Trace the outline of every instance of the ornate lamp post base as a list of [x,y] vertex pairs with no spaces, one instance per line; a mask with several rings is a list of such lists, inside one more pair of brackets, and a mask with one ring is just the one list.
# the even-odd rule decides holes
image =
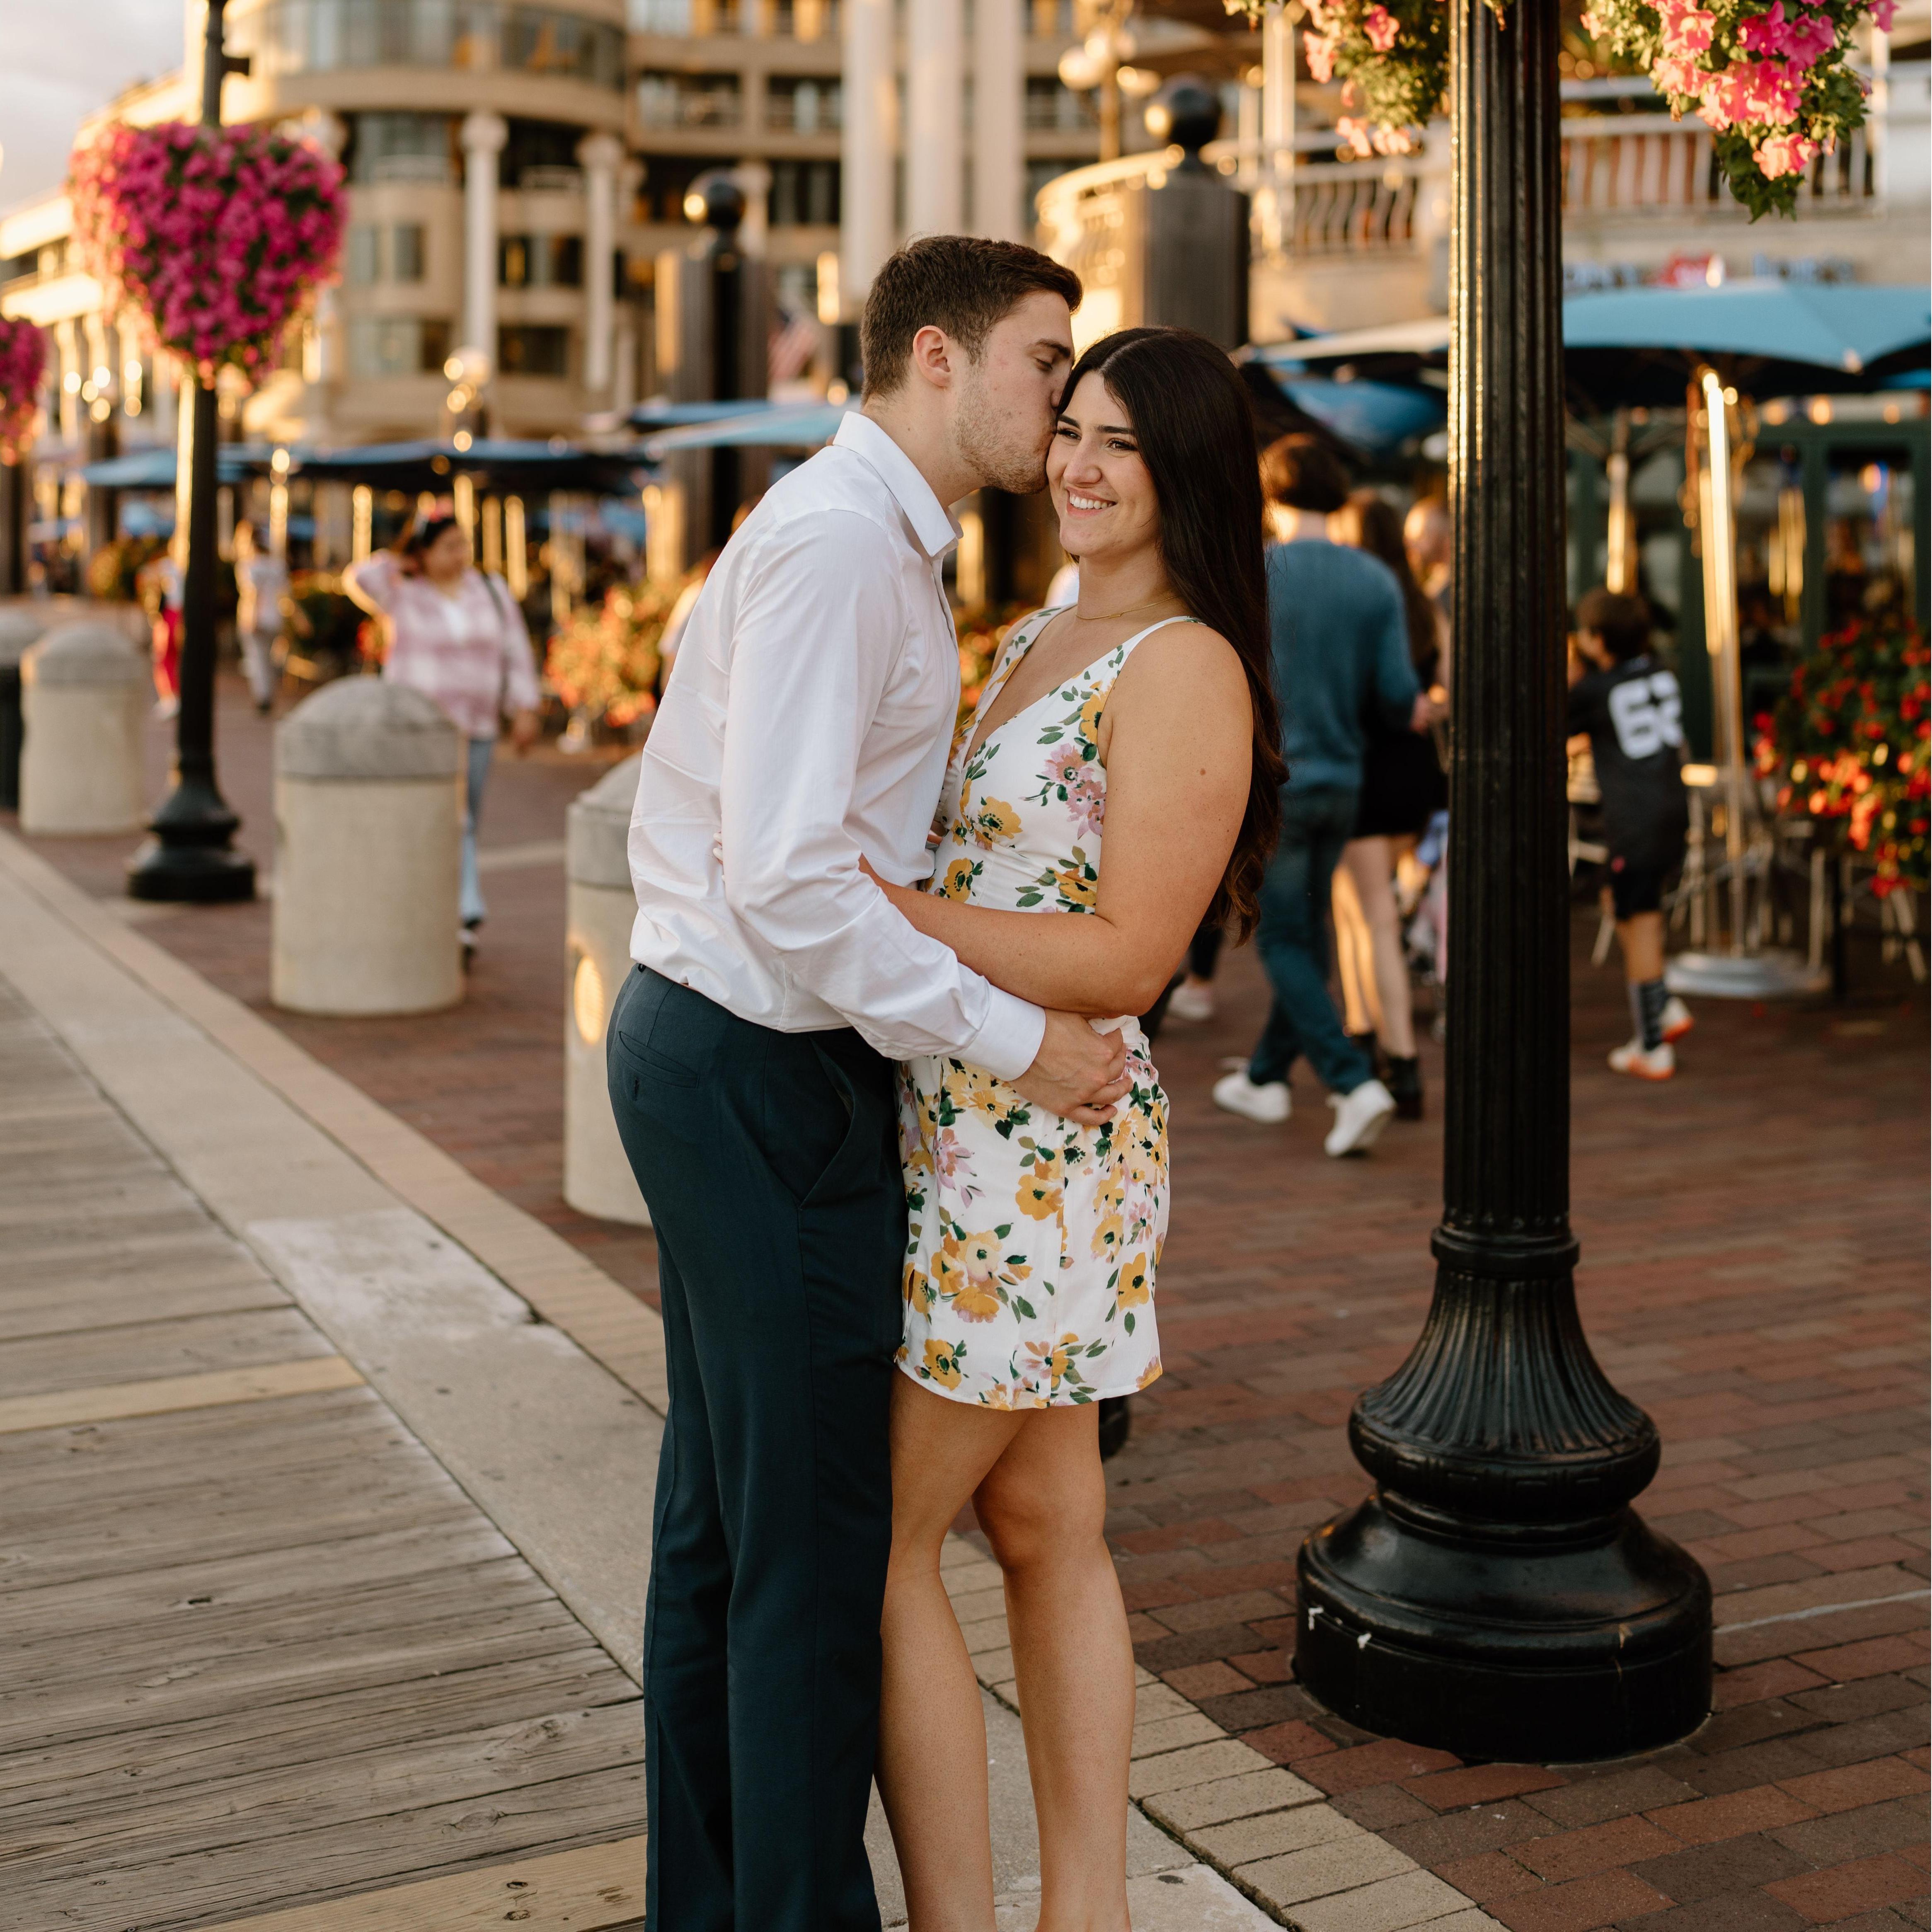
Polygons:
[[1514,1762],[1583,1762],[1624,1756],[1672,1742],[1696,1730],[1708,1712],[1711,1658],[1709,1592],[1702,1573],[1673,1544],[1652,1533],[1632,1511],[1557,1532],[1440,1521],[1396,1497],[1377,1495],[1308,1540],[1300,1558],[1297,1676],[1336,1714],[1366,1730],[1480,1759]]
[[178,776],[174,788],[149,823],[150,837],[128,863],[128,896],[146,901],[211,904],[248,901],[256,895],[256,872],[253,860],[232,849],[230,842],[239,821],[212,783]]

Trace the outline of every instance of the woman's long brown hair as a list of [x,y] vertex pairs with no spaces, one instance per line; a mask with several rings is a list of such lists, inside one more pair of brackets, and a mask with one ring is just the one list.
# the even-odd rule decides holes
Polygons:
[[1275,694],[1262,544],[1263,507],[1256,458],[1256,428],[1248,394],[1225,352],[1202,336],[1183,328],[1142,327],[1120,331],[1093,344],[1075,364],[1062,399],[1069,400],[1083,376],[1096,374],[1125,408],[1157,495],[1162,556],[1174,592],[1194,617],[1226,637],[1237,653],[1247,678],[1253,724],[1250,795],[1236,844],[1207,916],[1211,923],[1233,920],[1243,940],[1256,927],[1261,880],[1280,832],[1280,788],[1286,778]]

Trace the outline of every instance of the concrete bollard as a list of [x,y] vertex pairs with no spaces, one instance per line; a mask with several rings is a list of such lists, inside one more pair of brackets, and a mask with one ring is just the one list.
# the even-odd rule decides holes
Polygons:
[[118,626],[100,618],[86,617],[56,624],[26,649],[21,659],[23,740],[20,766],[20,807],[22,830],[35,834],[78,835],[121,833],[138,829],[146,820],[143,730],[154,700],[150,664]]
[[567,990],[564,1197],[568,1204],[589,1215],[646,1226],[650,1218],[616,1132],[607,1088],[604,1042],[610,1008],[632,964],[628,946],[637,908],[628,865],[626,835],[639,779],[640,758],[634,754],[573,802],[568,814]]
[[325,1016],[399,1016],[453,1006],[464,994],[458,897],[464,747],[458,731],[432,700],[415,690],[377,678],[350,677],[330,684],[297,706],[275,729],[276,859],[272,920],[272,999],[289,1010]]

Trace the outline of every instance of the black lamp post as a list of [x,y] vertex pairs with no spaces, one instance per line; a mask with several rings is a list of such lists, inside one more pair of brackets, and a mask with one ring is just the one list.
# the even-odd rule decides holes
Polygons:
[[[231,845],[239,820],[221,797],[216,778],[214,746],[215,616],[218,398],[213,385],[196,380],[191,400],[188,505],[188,556],[184,577],[176,755],[170,792],[149,823],[150,837],[129,862],[129,894],[139,899],[212,903],[248,900],[255,894],[254,862]],[[220,127],[221,86],[228,72],[247,70],[247,61],[227,57],[224,44],[224,0],[208,0],[200,117],[202,127]]]
[[1660,1443],[1651,1419],[1612,1387],[1588,1352],[1574,1300],[1576,1244],[1568,1221],[1569,944],[1564,788],[1564,460],[1556,0],[1514,0],[1504,25],[1481,0],[1447,0],[1452,10],[1454,175],[1451,493],[1456,529],[1444,1216],[1431,1242],[1438,1268],[1432,1309],[1408,1360],[1354,1407],[1350,1442],[1377,1486],[1368,1502],[1310,1536],[1300,1552],[1296,1673],[1316,1698],[1364,1727],[1477,1758],[1532,1761],[1599,1760],[1661,1744],[1693,1730],[1709,1710],[1711,1618],[1708,1583],[1690,1557],[1647,1528],[1628,1506],[1656,1472]]

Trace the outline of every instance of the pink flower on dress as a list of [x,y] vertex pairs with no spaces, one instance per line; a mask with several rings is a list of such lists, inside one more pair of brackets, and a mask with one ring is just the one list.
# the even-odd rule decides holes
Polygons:
[[1082,834],[1097,836],[1102,830],[1106,805],[1105,787],[1089,773],[1085,773],[1067,790],[1067,803]]
[[1070,790],[1082,782],[1086,762],[1078,746],[1066,744],[1050,751],[1042,775],[1049,785]]
[[950,1128],[941,1130],[934,1141],[932,1149],[934,1170],[938,1185],[943,1190],[957,1184],[963,1189],[971,1173],[971,1154]]
[[1378,4],[1371,6],[1363,19],[1363,29],[1372,46],[1379,54],[1387,54],[1394,46],[1400,32],[1399,23],[1382,4]]

